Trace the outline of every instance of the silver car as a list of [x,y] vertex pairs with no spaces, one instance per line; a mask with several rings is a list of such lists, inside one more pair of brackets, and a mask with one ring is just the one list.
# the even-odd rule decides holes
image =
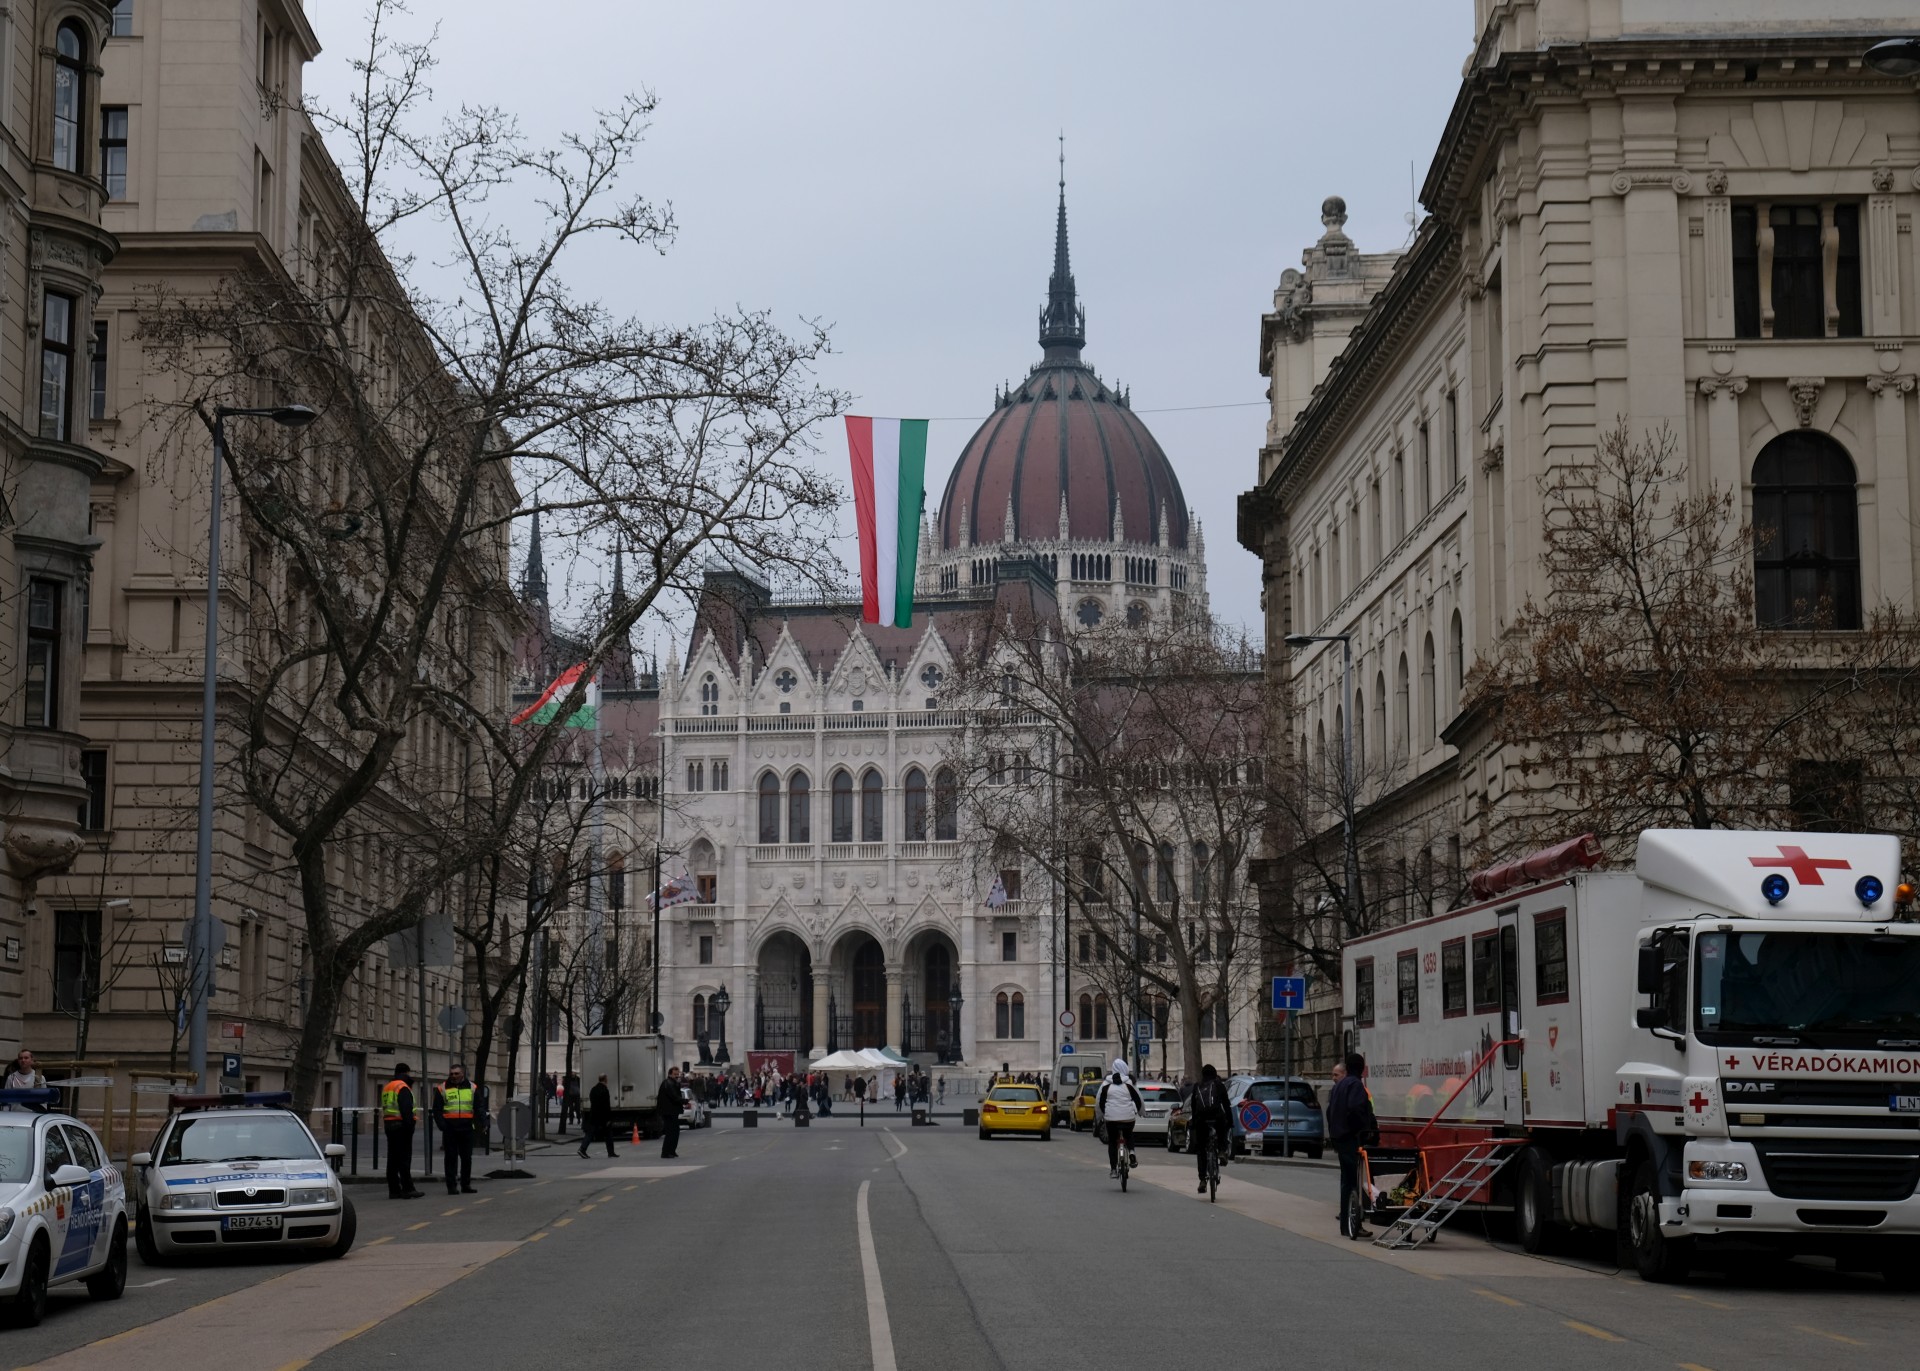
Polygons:
[[1143,1102],[1142,1115],[1136,1123],[1134,1131],[1136,1139],[1150,1137],[1164,1139],[1168,1132],[1170,1115],[1179,1104],[1181,1097],[1178,1088],[1168,1083],[1145,1081],[1136,1083]]
[[688,1129],[711,1127],[712,1120],[709,1108],[704,1102],[696,1099],[690,1088],[683,1086],[681,1092],[686,1105],[681,1117],[682,1127]]

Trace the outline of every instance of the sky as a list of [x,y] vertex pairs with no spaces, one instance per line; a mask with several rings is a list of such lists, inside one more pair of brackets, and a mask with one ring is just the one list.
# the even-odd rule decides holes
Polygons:
[[[673,206],[680,233],[665,258],[626,257],[621,278],[575,284],[654,322],[695,321],[736,305],[831,324],[833,350],[821,379],[853,394],[852,412],[930,418],[928,508],[1001,382],[1020,378],[1039,356],[1036,321],[1050,270],[1062,134],[1074,275],[1088,316],[1086,360],[1109,382],[1131,387],[1133,404],[1165,449],[1206,532],[1210,602],[1221,620],[1254,629],[1260,619],[1258,561],[1235,542],[1235,499],[1253,483],[1266,420],[1257,338],[1279,277],[1321,233],[1320,203],[1336,193],[1349,204],[1348,233],[1364,252],[1395,250],[1409,239],[1414,183],[1424,179],[1472,43],[1472,0],[1163,4],[952,1],[936,4],[712,0],[585,5],[578,0],[412,0],[408,29],[422,37],[438,22],[437,105],[494,101],[518,112],[530,137],[551,140],[629,90],[651,89],[660,106],[632,187]],[[306,75],[309,98],[339,103],[368,27],[363,0],[306,0],[324,50]],[[828,469],[845,470],[842,435],[819,435]],[[842,561],[857,566],[848,511]]]

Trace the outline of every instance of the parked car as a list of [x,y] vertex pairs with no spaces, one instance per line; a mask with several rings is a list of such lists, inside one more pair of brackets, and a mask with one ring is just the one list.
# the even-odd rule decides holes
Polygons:
[[[1325,1145],[1324,1117],[1312,1084],[1296,1077],[1289,1082],[1278,1077],[1235,1076],[1227,1082],[1231,1115],[1231,1142],[1234,1155],[1245,1155],[1255,1147],[1265,1156],[1278,1155],[1285,1151],[1283,1129],[1291,1131],[1292,1151],[1314,1160],[1322,1157]],[[1167,1145],[1170,1151],[1188,1151],[1189,1118],[1184,1105],[1168,1118]],[[1260,1102],[1271,1116],[1267,1128],[1249,1136],[1242,1118],[1242,1106],[1250,1100]]]
[[1095,1121],[1095,1102],[1101,1081],[1097,1073],[1083,1078],[1079,1093],[1074,1099],[1069,1127],[1075,1131],[1091,1130]]
[[1142,1114],[1134,1126],[1135,1140],[1151,1137],[1163,1137],[1168,1133],[1171,1114],[1182,1102],[1179,1088],[1169,1083],[1144,1081],[1135,1083],[1142,1098]]
[[9,1107],[0,1114],[0,1302],[12,1323],[38,1325],[48,1309],[48,1286],[79,1280],[96,1300],[119,1299],[126,1284],[128,1226],[123,1181],[91,1129],[76,1119],[57,1113],[14,1112],[13,1105],[31,1110],[56,1108],[59,1095],[52,1089],[0,1091],[0,1101]]
[[682,1127],[689,1129],[697,1129],[711,1126],[712,1120],[709,1108],[704,1101],[696,1099],[690,1088],[683,1086],[682,1091],[683,1098],[687,1103],[682,1115]]

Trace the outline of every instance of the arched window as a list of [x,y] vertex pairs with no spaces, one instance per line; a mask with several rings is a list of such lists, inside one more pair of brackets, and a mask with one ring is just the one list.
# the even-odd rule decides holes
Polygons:
[[925,773],[918,766],[909,769],[904,782],[904,825],[903,841],[924,841],[927,836],[928,799]]
[[[1367,755],[1365,746],[1366,740],[1364,698],[1361,692],[1355,691],[1352,727],[1354,740],[1351,761],[1355,774],[1348,777],[1346,784],[1349,791],[1358,787],[1358,773],[1364,769]],[[1348,759],[1343,757],[1343,763]]]
[[1094,1002],[1093,1019],[1094,1027],[1092,1037],[1103,1041],[1109,1037],[1109,1001],[1103,992],[1097,995]]
[[703,678],[700,690],[700,711],[703,716],[718,715],[719,687],[716,677],[712,673],[708,673]]
[[[1322,720],[1315,723],[1314,762],[1316,783],[1319,789],[1325,790],[1327,774],[1327,736],[1325,722]],[[1336,730],[1338,727],[1338,713],[1336,709]]]
[[696,1042],[708,1035],[708,1004],[707,997],[697,993],[693,998],[692,1019],[693,1031],[692,1036]]
[[780,788],[777,776],[771,770],[762,774],[758,782],[758,841],[762,844],[776,844],[780,842]]
[[1810,430],[1792,430],[1777,437],[1762,450],[1753,469],[1754,566],[1757,621],[1762,628],[1828,627],[1854,630],[1861,626],[1860,560],[1854,466],[1846,451],[1829,436]]
[[1452,613],[1449,631],[1448,660],[1448,706],[1450,713],[1458,711],[1463,690],[1464,672],[1464,644],[1463,621],[1460,611],[1456,608]]
[[1210,897],[1211,876],[1209,847],[1206,843],[1197,841],[1192,844],[1192,876],[1191,883],[1194,900],[1203,910]]
[[939,841],[957,841],[957,781],[955,773],[951,768],[942,766],[935,774],[934,789],[934,838]]
[[1099,1036],[1093,1032],[1094,1022],[1094,1007],[1091,995],[1084,993],[1079,997],[1079,1006],[1077,1026],[1079,1036],[1084,1039]]
[[1174,866],[1174,849],[1171,843],[1163,842],[1157,845],[1157,871],[1156,900],[1160,902],[1173,902],[1176,898],[1176,886]]
[[1025,1014],[1025,1003],[1023,993],[1016,991],[1011,994],[1011,1030],[1009,1036],[1015,1039],[1024,1039],[1026,1035]]
[[78,21],[68,21],[60,25],[56,38],[52,117],[53,135],[52,157],[54,165],[61,170],[76,173],[84,172],[81,161],[84,144],[84,128],[86,61],[86,34]]
[[1155,995],[1152,1004],[1152,1013],[1156,1036],[1166,1039],[1170,1024],[1170,1000],[1164,995]]
[[883,841],[883,787],[879,772],[869,769],[863,775],[861,782],[861,841],[870,843]]
[[1149,849],[1145,843],[1135,842],[1131,850],[1133,887],[1131,893],[1136,901],[1145,898],[1148,887],[1151,860]]
[[1436,673],[1435,648],[1433,637],[1429,631],[1424,640],[1420,684],[1420,715],[1421,725],[1419,738],[1423,748],[1437,738],[1437,703],[1435,697]]
[[1011,1037],[1011,1007],[1010,998],[1007,992],[998,992],[995,999],[995,1038],[1006,1039]]
[[788,810],[788,842],[795,844],[811,843],[810,828],[810,780],[805,772],[797,772],[789,779],[787,788]]
[[1394,744],[1395,749],[1403,753],[1411,753],[1411,690],[1408,658],[1403,651],[1398,660],[1395,701]]
[[844,770],[836,770],[831,780],[831,842],[844,843],[853,841],[854,823],[853,784],[851,776]]
[[1376,754],[1374,760],[1383,770],[1389,754],[1389,743],[1387,719],[1386,684],[1384,673],[1377,672],[1376,676],[1373,709],[1372,727],[1375,738]]

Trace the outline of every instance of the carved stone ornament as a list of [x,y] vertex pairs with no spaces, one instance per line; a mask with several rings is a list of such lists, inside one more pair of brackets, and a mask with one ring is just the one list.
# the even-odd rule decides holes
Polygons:
[[1788,380],[1788,388],[1797,413],[1799,427],[1812,427],[1814,412],[1826,383],[1826,377],[1795,377]]
[[791,876],[790,881],[793,889],[797,891],[804,890],[806,887],[808,878],[805,872],[796,872]]
[[1874,192],[1883,194],[1890,193],[1893,188],[1893,172],[1891,167],[1880,165],[1873,168],[1871,172],[1871,185]]
[[845,887],[846,883],[846,873],[843,871],[837,871],[833,874],[832,881],[834,888],[841,889]]
[[1692,189],[1692,178],[1685,170],[1657,169],[1623,170],[1615,173],[1610,182],[1611,190],[1618,195],[1626,195],[1636,188],[1645,188],[1665,186],[1677,194],[1686,194]]
[[21,880],[30,881],[44,874],[65,870],[81,850],[82,843],[78,834],[69,828],[44,826],[16,818],[8,822],[5,845],[11,871]]
[[1481,465],[1483,473],[1491,473],[1497,471],[1504,465],[1504,440],[1498,440],[1489,444],[1482,457]]
[[1708,170],[1705,175],[1705,188],[1708,195],[1715,196],[1725,196],[1728,192],[1728,177],[1725,169],[1716,167]]
[[1736,397],[1744,393],[1748,387],[1748,378],[1744,376],[1707,377],[1700,379],[1697,384],[1698,391],[1703,397],[1711,398],[1719,394]]
[[760,883],[763,889],[771,889],[773,882],[773,878],[771,872],[762,872]]
[[1889,392],[1897,396],[1904,396],[1914,392],[1916,388],[1916,377],[1910,374],[1887,376],[1871,376],[1865,379],[1865,384],[1870,393],[1877,395]]

